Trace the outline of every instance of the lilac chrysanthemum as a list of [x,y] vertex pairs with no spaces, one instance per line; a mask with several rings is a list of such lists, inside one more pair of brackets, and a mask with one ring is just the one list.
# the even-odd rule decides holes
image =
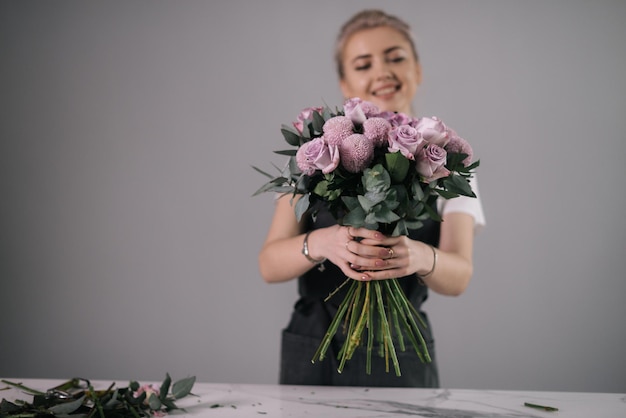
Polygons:
[[473,157],[473,150],[468,141],[467,141],[456,134],[456,132],[449,128],[450,140],[445,148],[450,153],[460,153],[467,154],[467,156],[462,162],[463,165],[467,167],[471,164]]
[[376,147],[381,146],[387,144],[387,136],[392,127],[390,122],[383,118],[379,117],[373,117],[366,120],[363,124],[364,135],[373,142]]
[[347,137],[353,134],[354,130],[354,125],[350,118],[343,116],[335,116],[326,121],[323,126],[323,136],[327,144],[331,146],[338,146]]
[[340,160],[341,164],[348,172],[357,173],[363,171],[371,162],[374,156],[374,142],[362,134],[352,134],[343,140],[339,147]]

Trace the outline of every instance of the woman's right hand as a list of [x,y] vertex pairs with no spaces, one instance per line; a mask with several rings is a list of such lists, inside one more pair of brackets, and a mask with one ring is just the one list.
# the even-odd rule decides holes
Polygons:
[[378,245],[385,237],[382,233],[364,228],[358,228],[335,225],[313,231],[309,236],[309,252],[313,258],[326,258],[341,269],[346,276],[356,280],[364,281],[371,280],[368,271],[382,270],[387,268],[388,260],[394,255],[388,248]]

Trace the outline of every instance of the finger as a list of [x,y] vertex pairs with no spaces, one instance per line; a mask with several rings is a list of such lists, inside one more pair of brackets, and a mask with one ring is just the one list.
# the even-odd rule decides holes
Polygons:
[[379,242],[385,239],[385,235],[378,231],[365,228],[354,228],[350,228],[350,232],[353,237],[358,237],[361,239],[370,239]]

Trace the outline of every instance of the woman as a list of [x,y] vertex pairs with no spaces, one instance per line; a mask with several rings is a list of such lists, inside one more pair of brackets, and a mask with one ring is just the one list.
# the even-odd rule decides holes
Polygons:
[[[412,351],[398,353],[402,376],[384,372],[384,361],[373,361],[371,376],[365,373],[365,351],[360,348],[339,375],[335,358],[344,337],[338,333],[325,360],[312,365],[311,360],[344,294],[338,294],[326,303],[323,299],[344,281],[346,276],[355,280],[368,281],[401,277],[402,286],[409,299],[419,311],[429,289],[444,295],[459,295],[465,290],[472,274],[473,237],[476,228],[484,223],[480,200],[461,197],[437,204],[444,222],[426,222],[424,227],[406,236],[388,237],[379,232],[362,228],[340,227],[328,213],[322,211],[316,218],[297,221],[290,195],[277,199],[274,216],[265,242],[259,254],[259,267],[264,280],[271,283],[282,282],[298,278],[300,298],[296,304],[290,323],[283,332],[280,384],[439,387],[439,381],[430,326],[425,335],[433,361],[423,365]],[[376,10],[366,10],[352,17],[342,28],[338,37],[335,56],[341,91],[346,98],[357,97],[375,103],[382,111],[394,111],[411,114],[411,104],[421,82],[421,67],[408,25],[397,18]]]

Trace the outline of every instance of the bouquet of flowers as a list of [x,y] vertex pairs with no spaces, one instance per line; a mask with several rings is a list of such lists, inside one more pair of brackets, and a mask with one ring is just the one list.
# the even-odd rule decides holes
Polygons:
[[195,376],[182,379],[172,383],[171,376],[167,373],[164,381],[159,385],[146,384],[141,385],[136,381],[131,381],[126,388],[116,388],[112,383],[107,390],[95,390],[88,379],[75,378],[44,392],[24,386],[20,383],[3,380],[1,382],[34,396],[31,403],[20,400],[13,402],[3,399],[0,405],[0,418],[29,418],[53,416],[75,417],[122,418],[163,417],[170,411],[181,409],[174,402],[189,395],[196,380]]
[[[472,162],[473,153],[470,144],[436,117],[415,118],[402,113],[381,111],[373,103],[354,98],[345,101],[343,108],[315,107],[303,109],[293,127],[283,125],[281,131],[287,143],[294,148],[274,152],[290,157],[285,169],[276,168],[280,174],[273,176],[255,167],[262,174],[271,179],[254,193],[273,192],[293,195],[297,200],[294,207],[298,221],[306,214],[314,217],[321,206],[327,209],[340,225],[379,230],[389,235],[408,235],[409,230],[420,229],[426,219],[442,220],[433,205],[438,197],[448,199],[462,195],[474,197],[469,181],[479,162]],[[363,332],[367,329],[367,374],[371,372],[371,354],[376,339],[380,355],[385,358],[387,372],[392,361],[396,375],[400,373],[395,347],[405,350],[405,335],[422,362],[431,361],[422,333],[425,323],[405,295],[396,279],[366,282],[353,281],[312,361],[322,360],[342,321],[347,337],[339,353],[339,373],[361,343]]]

